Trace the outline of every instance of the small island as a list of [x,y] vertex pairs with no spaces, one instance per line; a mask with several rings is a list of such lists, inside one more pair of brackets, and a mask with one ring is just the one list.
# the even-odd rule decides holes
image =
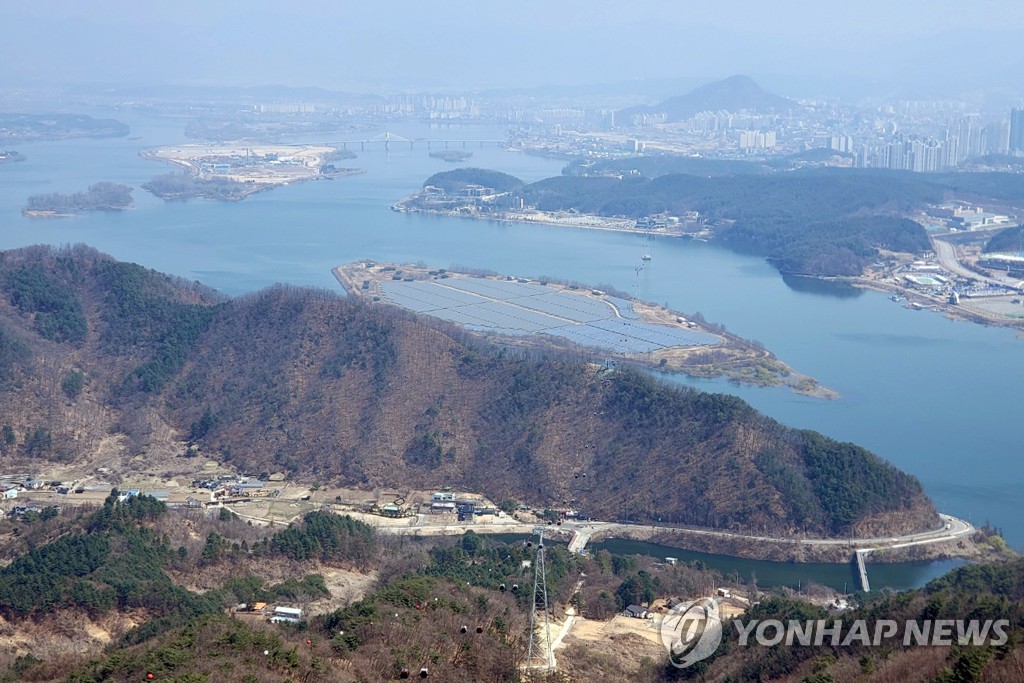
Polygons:
[[84,211],[115,211],[127,209],[132,205],[131,187],[110,182],[99,182],[89,187],[87,191],[74,193],[69,195],[58,193],[49,193],[30,196],[21,214],[31,218],[47,218],[70,217]]
[[18,152],[10,150],[0,150],[0,164],[23,161],[27,158]]
[[290,183],[362,173],[361,169],[336,167],[332,162],[338,159],[353,158],[353,153],[327,146],[237,145],[187,145],[144,150],[139,154],[145,158],[166,161],[184,169],[184,174],[170,173],[159,176],[144,184],[143,188],[158,197],[168,200],[178,200],[196,197],[226,201],[239,201],[252,194]]
[[439,150],[429,152],[429,157],[439,159],[448,162],[457,163],[465,161],[472,157],[473,153],[460,150]]
[[182,200],[192,198],[202,198],[226,201],[240,201],[258,189],[267,189],[264,187],[258,188],[248,184],[224,178],[203,178],[183,173],[170,172],[156,177],[142,185],[142,188],[159,198],[167,200]]

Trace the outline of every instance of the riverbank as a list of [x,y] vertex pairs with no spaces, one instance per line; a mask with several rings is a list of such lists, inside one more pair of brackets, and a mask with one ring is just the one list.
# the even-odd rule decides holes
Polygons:
[[133,206],[83,206],[66,210],[34,209],[25,208],[21,210],[21,214],[25,217],[33,219],[41,219],[72,218],[77,217],[86,212],[122,212],[130,210],[134,208]]
[[713,237],[712,231],[705,229],[698,231],[688,231],[677,228],[637,228],[635,220],[566,212],[549,212],[537,210],[483,212],[468,210],[469,206],[456,209],[430,209],[415,205],[415,201],[420,198],[421,193],[415,193],[391,205],[391,210],[402,213],[418,213],[457,218],[465,218],[503,223],[537,224],[651,236],[698,239],[705,241]]
[[906,300],[908,304],[917,304],[921,308],[913,310],[942,313],[947,319],[958,320],[994,327],[1012,328],[1022,330],[1021,334],[1024,335],[1024,318],[1014,319],[1003,317],[971,306],[969,300],[961,299],[959,304],[951,304],[942,297],[930,295],[895,284],[864,277],[854,277],[852,278],[818,278],[823,280],[845,282],[858,288],[896,296]]

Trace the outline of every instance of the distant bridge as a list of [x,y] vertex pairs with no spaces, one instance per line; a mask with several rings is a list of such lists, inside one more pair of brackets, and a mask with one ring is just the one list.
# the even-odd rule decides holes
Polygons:
[[868,549],[866,550],[856,550],[854,553],[854,557],[858,571],[858,576],[861,590],[864,592],[869,592],[870,588],[865,561],[866,555],[872,551]]
[[431,149],[434,144],[447,150],[450,146],[473,147],[497,146],[507,144],[507,140],[486,139],[410,139],[386,130],[385,132],[368,139],[343,141],[332,143],[346,149],[351,145],[359,145],[360,150],[364,151],[369,146],[381,146],[388,151],[393,143],[401,145],[408,144],[411,150],[417,145]]

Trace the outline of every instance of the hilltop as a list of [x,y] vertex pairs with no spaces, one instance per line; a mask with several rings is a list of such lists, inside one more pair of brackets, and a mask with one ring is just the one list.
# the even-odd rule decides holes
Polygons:
[[2,448],[8,466],[38,468],[41,462],[97,465],[99,456],[112,471],[185,462],[186,448],[249,473],[283,471],[300,480],[359,486],[455,486],[538,505],[573,504],[596,518],[675,523],[730,529],[739,526],[783,534],[903,533],[937,526],[937,518],[918,481],[858,446],[780,425],[736,398],[671,387],[635,371],[606,371],[575,357],[500,350],[441,322],[320,291],[279,286],[230,300],[207,288],[109,258],[86,247],[59,249],[36,247],[0,253],[0,412],[4,417]]
[[984,244],[984,253],[1001,252],[1017,252],[1021,251],[1021,245],[1024,244],[1024,229],[1020,226],[1013,226],[1015,227],[1006,228],[998,232],[994,235]]
[[617,120],[628,121],[638,115],[653,115],[664,114],[666,122],[670,123],[688,118],[702,111],[738,111],[749,110],[765,112],[772,111],[782,112],[800,108],[796,102],[769,92],[763,89],[749,77],[744,75],[735,75],[728,78],[701,86],[683,95],[667,99],[656,105],[631,107],[620,111],[616,114]]
[[498,192],[508,192],[517,190],[523,186],[523,181],[511,175],[497,171],[472,167],[467,167],[433,174],[423,183],[424,187],[431,186],[438,187],[447,192],[457,192],[469,185],[478,185],[491,188]]

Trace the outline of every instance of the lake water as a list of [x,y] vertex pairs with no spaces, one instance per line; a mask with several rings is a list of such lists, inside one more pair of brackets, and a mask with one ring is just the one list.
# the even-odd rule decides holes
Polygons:
[[[612,539],[593,543],[587,549],[593,553],[603,549],[616,554],[646,555],[662,560],[671,556],[682,562],[702,562],[706,567],[718,570],[725,577],[746,583],[755,578],[759,588],[766,589],[782,586],[798,589],[810,583],[826,586],[845,593],[860,590],[858,572],[852,561],[846,564],[824,563],[793,563],[753,560],[682,550],[663,545],[625,539]],[[873,591],[887,588],[902,590],[918,587],[956,567],[967,563],[959,560],[906,562],[895,564],[883,564],[867,563],[869,582]]]
[[[524,276],[549,276],[614,287],[684,312],[696,312],[740,335],[760,341],[787,363],[841,393],[841,400],[827,401],[799,396],[785,390],[734,386],[727,382],[668,378],[708,390],[735,393],[778,421],[863,445],[919,478],[940,510],[980,524],[987,521],[1002,528],[1010,545],[1024,548],[1024,470],[1020,412],[1024,404],[1024,343],[1014,332],[948,320],[932,312],[907,310],[878,293],[835,292],[808,282],[786,282],[761,259],[734,254],[712,243],[662,239],[650,245],[640,236],[543,226],[492,223],[391,212],[389,205],[417,188],[430,173],[458,167],[429,157],[426,149],[393,144],[391,150],[369,149],[339,164],[367,169],[365,174],[278,188],[233,205],[199,200],[166,203],[136,188],[134,210],[57,220],[30,220],[19,215],[28,195],[46,192],[74,192],[102,179],[138,186],[170,167],[138,157],[139,148],[183,142],[183,120],[143,118],[123,112],[102,112],[130,123],[134,140],[81,140],[15,145],[29,160],[0,166],[0,248],[85,242],[116,257],[203,282],[234,295],[279,282],[337,288],[329,268],[356,259],[424,263],[432,267],[464,265]],[[498,169],[531,181],[560,173],[562,162],[486,147],[468,146],[474,156],[464,164]],[[480,127],[435,128],[402,123],[391,130],[408,138],[495,139],[504,131]],[[653,258],[638,276],[635,269],[649,245]]]

